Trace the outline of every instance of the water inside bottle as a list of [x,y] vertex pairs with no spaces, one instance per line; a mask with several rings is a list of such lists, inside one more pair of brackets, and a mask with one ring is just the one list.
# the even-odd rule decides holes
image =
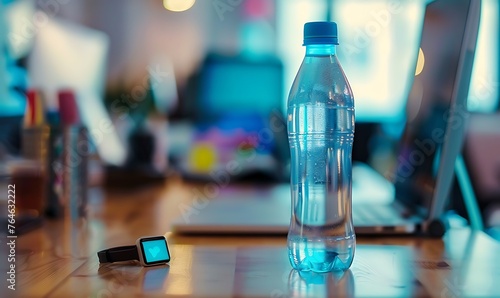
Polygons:
[[351,202],[352,184],[351,155],[353,136],[353,109],[348,107],[337,107],[326,104],[313,104],[309,103],[291,106],[289,110],[289,135],[292,157],[292,172],[297,174],[292,176],[291,182],[292,190],[292,214],[288,239],[289,256],[293,267],[298,270],[305,271],[325,272],[339,270],[345,270],[349,268],[353,260],[355,245],[355,237],[352,222]]
[[[351,218],[350,212],[346,213],[340,212],[335,207],[331,208],[331,204],[342,203],[342,200],[337,200],[337,194],[328,194],[324,185],[313,185],[313,187],[309,187],[309,193],[305,194],[301,185],[294,185],[292,191],[293,201],[297,202],[294,207],[295,211],[292,217],[291,228],[289,232],[288,243],[290,261],[296,270],[307,271],[324,272],[348,269],[352,262],[354,254],[355,244],[355,236],[352,231]],[[307,206],[303,205],[307,197]]]
[[353,261],[355,246],[355,234],[347,237],[317,238],[303,237],[297,235],[288,238],[288,248],[290,260],[294,269],[301,271],[328,272],[333,271],[343,271],[348,269]]

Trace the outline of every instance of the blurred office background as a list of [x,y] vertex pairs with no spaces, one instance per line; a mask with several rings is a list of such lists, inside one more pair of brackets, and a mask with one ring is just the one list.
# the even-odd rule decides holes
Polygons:
[[[425,54],[419,47],[425,9],[428,0],[403,1],[369,0],[109,0],[0,0],[0,153],[3,157],[19,155],[21,145],[19,134],[26,103],[24,92],[30,87],[42,91],[46,111],[57,110],[56,92],[60,87],[75,89],[84,123],[90,128],[96,156],[104,166],[107,181],[112,184],[127,178],[136,181],[164,178],[167,173],[178,173],[187,179],[215,180],[219,183],[249,181],[286,181],[288,173],[288,150],[283,116],[288,92],[303,57],[302,28],[305,21],[332,20],[338,22],[340,43],[338,56],[352,85],[356,102],[356,134],[353,159],[371,164],[382,174],[386,174],[394,164],[395,147],[403,131],[404,123],[418,116],[423,91],[411,86],[426,64]],[[474,114],[474,134],[467,139],[464,152],[475,189],[488,220],[500,220],[496,210],[500,210],[500,160],[482,163],[493,167],[490,173],[478,166],[477,155],[494,157],[499,148],[500,131],[491,127],[499,123],[499,24],[500,6],[498,0],[483,0],[480,30],[467,109]],[[113,124],[113,130],[102,129],[103,120]],[[483,176],[493,176],[491,181],[483,184]]]

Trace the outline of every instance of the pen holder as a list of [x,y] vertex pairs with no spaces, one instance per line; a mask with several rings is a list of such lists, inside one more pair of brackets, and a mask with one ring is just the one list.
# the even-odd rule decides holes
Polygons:
[[64,237],[61,245],[55,247],[56,254],[63,257],[68,256],[79,259],[84,259],[88,257],[89,253],[89,232],[87,220],[87,189],[88,159],[90,143],[87,129],[80,126],[69,126],[65,127],[55,127],[52,129],[51,144],[51,158],[50,171],[51,177],[50,187],[53,189],[52,193],[52,201],[49,197],[49,205],[47,210],[51,210],[53,216],[63,218],[64,225],[60,226],[60,230],[54,231],[53,243],[61,243],[61,241],[55,238]]
[[32,160],[22,159],[9,162],[7,166],[7,176],[9,184],[13,185],[14,189],[15,208],[17,221],[26,223],[30,221],[37,220],[42,217],[45,205],[46,176],[44,172],[44,167],[38,160]]
[[46,168],[48,161],[49,147],[50,127],[46,125],[42,125],[40,126],[23,128],[22,133],[22,156],[27,159],[32,160],[39,161],[46,170]]
[[27,194],[20,197],[20,201],[21,205],[34,206],[39,206],[33,209],[36,213],[36,217],[41,217],[46,206],[47,190],[48,167],[50,128],[45,124],[40,126],[23,128],[22,133],[22,155],[27,161],[21,165],[12,165],[12,178],[19,186],[21,192]]

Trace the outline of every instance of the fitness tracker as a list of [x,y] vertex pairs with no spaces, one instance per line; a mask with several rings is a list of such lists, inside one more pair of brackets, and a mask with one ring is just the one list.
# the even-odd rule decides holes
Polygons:
[[170,261],[170,255],[166,239],[164,236],[157,236],[153,237],[142,237],[137,240],[135,245],[116,247],[97,252],[100,263],[109,263],[127,261],[135,260],[140,262],[144,266],[152,266],[165,264]]

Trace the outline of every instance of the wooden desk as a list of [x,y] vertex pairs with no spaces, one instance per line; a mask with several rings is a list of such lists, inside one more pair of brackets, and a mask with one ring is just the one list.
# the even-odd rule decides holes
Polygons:
[[[500,245],[482,233],[473,233],[468,230],[451,230],[442,240],[407,237],[393,238],[358,238],[355,258],[351,269],[343,274],[299,274],[291,269],[287,258],[286,239],[282,237],[239,238],[181,237],[167,232],[172,258],[170,266],[143,268],[132,263],[99,265],[96,255],[97,250],[115,246],[131,244],[140,236],[163,234],[169,230],[170,221],[192,202],[191,187],[175,180],[167,185],[132,192],[106,193],[95,188],[91,192],[88,221],[85,226],[76,228],[67,221],[47,221],[42,228],[17,238],[16,255],[16,294],[20,297],[126,297],[135,296],[272,297],[309,296],[313,297],[350,296],[368,297],[412,296],[456,297],[465,296],[500,296]],[[8,271],[6,258],[8,246],[1,244],[1,272]],[[7,288],[4,274],[0,297],[16,297]]]

